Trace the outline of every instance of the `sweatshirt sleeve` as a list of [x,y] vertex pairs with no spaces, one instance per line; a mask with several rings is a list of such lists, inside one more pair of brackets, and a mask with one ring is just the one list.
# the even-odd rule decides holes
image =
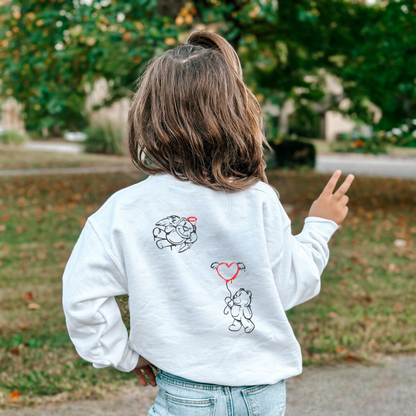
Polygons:
[[114,296],[128,293],[126,277],[117,261],[105,247],[89,218],[73,250],[63,275],[63,306],[69,335],[79,355],[84,359],[92,363],[95,368],[103,368],[111,366],[123,372],[131,372],[136,366],[140,355],[129,346],[127,330],[122,320],[121,314]]
[[328,243],[334,232],[338,229],[338,225],[333,221],[317,217],[308,217],[305,221],[304,227],[301,233],[295,236],[292,236],[290,222],[283,231],[283,254],[279,262],[273,267],[273,271],[278,291],[284,310],[288,310],[295,306],[305,302],[319,294],[321,283],[320,277],[329,259],[329,254]]

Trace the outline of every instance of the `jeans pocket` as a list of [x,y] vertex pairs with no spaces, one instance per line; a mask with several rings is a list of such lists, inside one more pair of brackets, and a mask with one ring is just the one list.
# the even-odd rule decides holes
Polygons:
[[286,392],[285,381],[282,380],[277,383],[271,385],[255,386],[242,390],[242,394],[244,399],[250,416],[284,416],[286,407]]
[[166,416],[213,416],[215,412],[215,406],[216,398],[200,398],[196,399],[184,398],[172,395],[164,391],[164,395],[166,402],[168,411]]

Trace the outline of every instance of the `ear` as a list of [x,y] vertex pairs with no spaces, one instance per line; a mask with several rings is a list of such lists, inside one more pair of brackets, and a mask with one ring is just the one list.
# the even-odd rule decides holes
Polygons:
[[163,226],[165,227],[169,225],[174,225],[175,218],[176,219],[180,217],[175,216],[171,216],[166,218],[165,218],[161,220],[156,223],[157,226]]
[[246,267],[244,264],[245,263],[239,262],[237,264],[239,268],[239,270],[243,270],[245,273]]
[[252,296],[252,292],[248,290],[245,292],[249,295],[250,299]]
[[216,269],[218,267],[219,263],[220,262],[216,262],[212,263],[210,267],[214,269]]

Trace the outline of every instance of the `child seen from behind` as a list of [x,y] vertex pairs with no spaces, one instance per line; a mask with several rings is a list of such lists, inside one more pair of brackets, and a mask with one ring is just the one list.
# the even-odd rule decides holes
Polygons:
[[[144,374],[159,391],[149,415],[204,415],[269,416],[284,415],[286,404],[285,380],[302,372],[301,351],[285,312],[317,295],[320,290],[320,276],[329,259],[328,241],[346,216],[348,198],[345,194],[354,178],[351,174],[334,193],[341,171],[336,171],[319,197],[313,204],[301,233],[295,237],[291,233],[291,224],[273,188],[267,184],[263,148],[267,144],[263,130],[261,109],[255,97],[244,84],[239,58],[231,45],[219,35],[204,30],[191,33],[187,42],[150,61],[133,100],[128,122],[130,152],[135,166],[150,175],[146,180],[117,192],[88,220],[71,255],[63,276],[63,305],[69,334],[80,356],[99,369],[111,366],[123,372],[134,371],[143,386],[147,384]],[[130,330],[129,337],[114,296],[129,294]]]

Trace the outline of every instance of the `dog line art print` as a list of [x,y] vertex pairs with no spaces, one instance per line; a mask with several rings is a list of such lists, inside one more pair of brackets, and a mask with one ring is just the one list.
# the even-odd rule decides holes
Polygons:
[[156,226],[153,230],[153,235],[157,248],[162,249],[169,246],[172,251],[172,247],[179,247],[178,253],[181,253],[191,248],[192,245],[197,241],[196,226],[197,217],[188,217],[188,218],[172,215],[160,220],[155,224]]
[[241,288],[233,295],[228,285],[229,282],[233,282],[241,270],[245,272],[246,268],[244,263],[238,262],[240,263],[233,262],[229,264],[224,262],[215,262],[210,265],[226,283],[226,287],[229,292],[229,296],[224,299],[226,304],[223,313],[226,315],[231,314],[233,321],[228,329],[231,331],[238,332],[243,326],[245,333],[251,333],[255,328],[255,326],[251,319],[253,315],[251,308],[252,292],[243,288]]

